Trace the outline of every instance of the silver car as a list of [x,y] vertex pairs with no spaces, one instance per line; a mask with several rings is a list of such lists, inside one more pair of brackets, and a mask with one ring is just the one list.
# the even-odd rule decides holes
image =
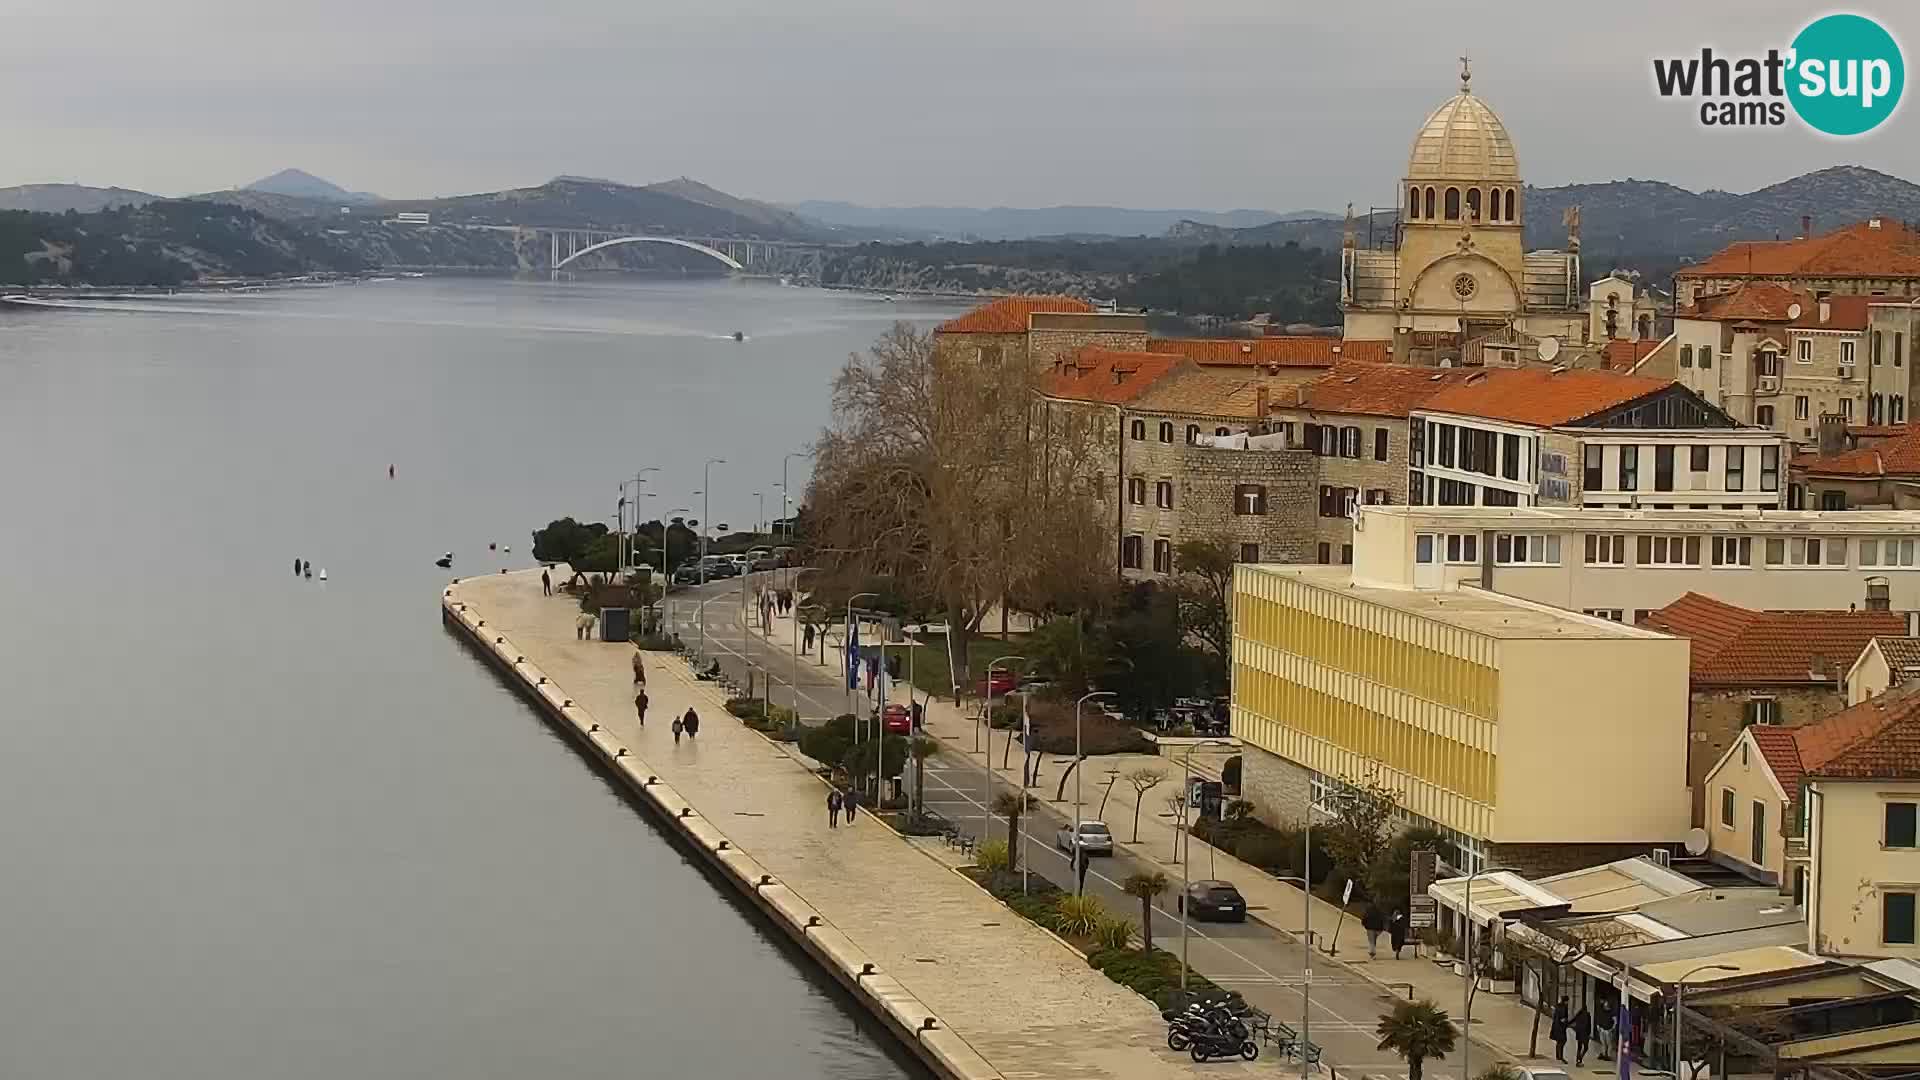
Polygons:
[[[1079,847],[1089,855],[1111,855],[1113,851],[1113,839],[1105,823],[1100,821],[1084,821],[1080,823]],[[1071,851],[1075,848],[1074,828],[1070,825],[1056,831],[1056,845],[1060,850]]]

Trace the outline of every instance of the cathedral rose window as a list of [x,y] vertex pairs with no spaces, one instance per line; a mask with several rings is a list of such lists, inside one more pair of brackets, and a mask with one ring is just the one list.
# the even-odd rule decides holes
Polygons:
[[1472,274],[1463,272],[1456,275],[1452,281],[1452,287],[1456,296],[1462,300],[1470,299],[1477,290],[1477,283]]

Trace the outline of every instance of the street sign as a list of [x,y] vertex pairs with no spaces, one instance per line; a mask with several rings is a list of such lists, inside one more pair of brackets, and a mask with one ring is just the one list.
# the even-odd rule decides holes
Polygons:
[[1416,895],[1411,898],[1411,902],[1408,922],[1409,928],[1414,930],[1431,929],[1437,925],[1437,901],[1432,897],[1424,895]]
[[1423,848],[1412,851],[1409,872],[1409,892],[1412,897],[1425,897],[1434,880],[1437,870],[1437,855],[1432,849]]
[[1342,894],[1342,903],[1347,904],[1351,902],[1352,896],[1354,889],[1354,880],[1348,879],[1345,884]]

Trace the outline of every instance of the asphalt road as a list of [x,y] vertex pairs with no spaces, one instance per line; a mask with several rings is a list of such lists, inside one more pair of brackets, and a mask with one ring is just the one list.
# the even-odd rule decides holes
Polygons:
[[[791,649],[775,647],[747,629],[753,587],[773,576],[765,573],[746,583],[746,602],[742,602],[743,577],[674,592],[670,619],[690,646],[699,644],[699,613],[704,607],[706,653],[744,686],[749,668],[774,672],[774,703],[785,705],[795,690],[803,719],[817,720],[848,711],[849,700],[833,648],[821,666],[817,654],[795,666]],[[1252,918],[1241,924],[1189,922],[1184,949],[1192,968],[1299,1031],[1303,1026],[1304,949],[1293,937]],[[1405,1063],[1378,1048],[1371,1032],[1393,998],[1334,959],[1315,952],[1305,1027],[1311,1040],[1324,1048],[1324,1061],[1339,1069],[1380,1077],[1406,1077]],[[1183,872],[1170,851],[1147,851],[1119,842],[1114,856],[1093,858],[1085,885],[1110,911],[1138,918],[1140,901],[1122,892],[1119,883],[1136,871],[1165,872],[1173,884],[1152,911],[1155,945],[1179,955],[1182,950],[1180,917],[1174,910]],[[926,808],[956,823],[971,836],[1005,839],[1005,820],[985,813],[990,772],[964,754],[943,752],[928,760]],[[1064,803],[1051,802],[1054,786],[1071,759],[1049,756],[1043,760],[1033,795],[1036,808],[1023,818],[1022,862],[1035,874],[1069,890],[1074,886],[1071,859],[1055,844],[1056,832],[1072,824],[1072,781]],[[1363,954],[1365,937],[1354,919],[1341,927],[1315,928],[1320,945]],[[1098,758],[1092,758],[1081,781],[1086,805],[1097,806],[1107,778]],[[1459,1080],[1458,1050],[1446,1059],[1426,1062],[1426,1080]],[[1503,1056],[1476,1040],[1472,1050],[1475,1072]],[[1142,814],[1167,814],[1162,798],[1142,807]],[[1193,872],[1196,879],[1211,877],[1203,851]],[[1456,999],[1439,1003],[1458,1019],[1461,1003]],[[1125,841],[1132,833],[1123,825],[1115,829],[1116,841]],[[995,732],[994,748],[999,750],[1008,733]],[[1130,793],[1121,786],[1110,797],[1124,801]],[[864,710],[863,694],[851,699]],[[1278,1067],[1297,1067],[1277,1058]]]

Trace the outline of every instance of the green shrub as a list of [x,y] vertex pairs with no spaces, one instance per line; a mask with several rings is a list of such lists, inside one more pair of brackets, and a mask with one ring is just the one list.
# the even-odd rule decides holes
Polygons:
[[635,635],[632,640],[636,647],[644,651],[673,651],[679,643],[676,635],[657,633]]
[[1016,892],[1004,898],[1004,902],[1017,913],[1043,927],[1058,932],[1059,917],[1058,906],[1059,897],[1058,889],[1051,893],[1039,892],[1024,894]]
[[820,728],[809,729],[802,734],[798,744],[801,752],[828,767],[838,767],[853,745],[851,733],[843,734],[833,730],[830,724]]
[[979,845],[976,851],[975,861],[980,870],[989,874],[1005,871],[1009,865],[1009,847],[1005,840],[989,840]]
[[1089,895],[1072,895],[1062,898],[1056,905],[1056,928],[1058,932],[1076,936],[1091,936],[1109,916],[1104,907],[1096,897]]
[[1097,949],[1125,949],[1130,942],[1133,932],[1132,924],[1125,918],[1109,918],[1101,921],[1092,935]]
[[[1117,983],[1126,986],[1153,1001],[1160,1009],[1168,1007],[1172,995],[1180,989],[1180,964],[1177,957],[1158,949],[1148,952],[1121,948],[1117,949],[1099,949],[1089,955],[1089,964]],[[1218,986],[1197,973],[1189,970],[1187,983],[1189,991],[1218,991]]]
[[1242,789],[1243,760],[1241,755],[1234,755],[1225,761],[1221,770],[1221,778],[1222,784],[1227,793],[1238,795]]

